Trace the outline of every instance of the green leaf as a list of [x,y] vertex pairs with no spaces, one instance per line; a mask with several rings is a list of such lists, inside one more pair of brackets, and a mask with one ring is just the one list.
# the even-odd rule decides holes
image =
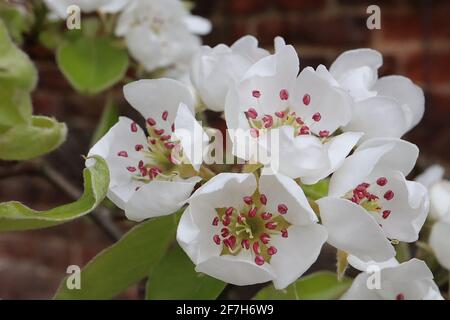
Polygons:
[[31,15],[26,12],[25,8],[19,8],[19,6],[5,3],[0,3],[0,17],[4,22],[12,38],[19,43],[22,42],[23,38],[22,34],[30,29],[33,20]]
[[152,272],[147,282],[147,299],[152,300],[177,299],[182,300],[216,299],[226,286],[226,283],[213,278],[201,273],[197,273],[194,269],[194,265],[181,248],[177,245],[168,252]]
[[0,159],[5,160],[26,160],[34,158],[52,151],[61,145],[65,140],[67,133],[67,128],[65,124],[57,122],[55,119],[41,116],[33,116],[30,125],[17,125],[0,134]]
[[113,101],[109,99],[106,104],[106,106],[103,112],[98,125],[92,137],[90,146],[91,147],[107,133],[112,126],[118,122],[119,116],[119,112],[116,106]]
[[18,124],[29,124],[31,120],[32,113],[32,109],[31,100],[29,93],[8,83],[0,83],[0,126],[6,128],[11,127]]
[[319,199],[328,195],[329,179],[324,179],[312,185],[307,185],[301,184],[301,187],[305,194],[308,198],[315,201]]
[[352,280],[344,277],[341,281],[338,281],[335,273],[324,271],[320,271],[301,278],[283,290],[275,290],[273,286],[271,285],[258,292],[254,299],[257,300],[332,300],[337,299],[350,287]]
[[0,20],[0,85],[9,84],[17,86],[26,91],[30,92],[35,88],[37,81],[37,71],[27,55],[19,49],[16,46],[11,40],[9,36],[6,28],[2,20]]
[[128,55],[125,49],[118,46],[113,38],[97,38],[83,37],[72,41],[65,41],[59,48],[57,52],[57,62],[60,69],[75,89],[84,94],[96,94],[112,86],[123,78],[128,67],[129,60]]
[[119,241],[99,254],[84,267],[81,273],[81,290],[69,290],[66,285],[66,280],[62,281],[54,299],[110,299],[116,296],[120,293],[147,276],[155,265],[158,263],[163,255],[167,250],[174,238],[176,228],[175,217],[172,215],[149,220],[138,225],[130,231]]
[[11,231],[26,230],[49,227],[73,220],[90,212],[96,208],[105,197],[109,186],[109,171],[106,163],[101,157],[92,157],[96,159],[95,163],[92,167],[84,169],[83,175],[84,177],[84,192],[81,198],[75,202],[68,204],[46,211],[36,211],[25,206],[19,202],[13,201],[0,204],[0,232]]

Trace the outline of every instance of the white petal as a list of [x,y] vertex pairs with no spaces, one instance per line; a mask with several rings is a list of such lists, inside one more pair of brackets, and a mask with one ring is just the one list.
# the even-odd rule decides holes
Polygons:
[[264,264],[263,266],[258,266],[251,258],[251,257],[246,250],[242,250],[241,253],[236,256],[228,255],[217,257],[213,257],[197,265],[196,270],[197,272],[201,272],[228,283],[236,285],[248,285],[266,282],[272,280],[274,276],[273,272],[268,264]]
[[443,179],[445,170],[442,166],[438,165],[433,165],[429,167],[423,172],[417,176],[416,176],[415,180],[423,185],[428,189],[429,189],[433,186],[432,185],[438,182]]
[[430,212],[435,219],[441,219],[449,212],[450,208],[450,181],[444,180],[433,185],[430,190],[430,194],[431,210]]
[[200,231],[193,221],[192,217],[189,206],[182,215],[178,224],[177,231],[177,240],[179,244],[193,262],[194,264],[198,263],[197,257],[198,247],[198,242],[196,241],[199,237]]
[[429,243],[433,250],[439,263],[447,269],[450,270],[450,224],[442,221],[441,221],[434,224],[430,236]]
[[273,281],[276,289],[283,289],[298,279],[317,259],[320,253],[321,249],[327,238],[327,233],[324,227],[318,224],[314,224],[307,226],[292,226],[288,228],[288,238],[283,238],[278,235],[271,238],[271,244],[278,249],[277,253],[272,257],[270,263],[276,276]]
[[288,211],[284,216],[287,221],[292,224],[301,226],[308,225],[317,221],[317,217],[309,204],[307,199],[299,185],[292,179],[280,174],[273,175],[261,175],[259,183],[259,191],[267,196],[267,203],[266,207],[269,212],[277,212],[279,203],[287,206]]
[[342,75],[350,70],[366,66],[372,69],[376,75],[376,73],[378,68],[382,66],[383,60],[382,55],[378,51],[364,48],[365,49],[360,49],[350,50],[343,53],[334,61],[330,68],[331,74],[336,78],[342,77]]
[[362,138],[367,139],[375,137],[387,137],[400,138],[408,129],[408,119],[401,106],[397,101],[392,98],[376,96],[355,103],[353,110],[352,118],[348,125],[343,129],[346,131],[353,131],[364,132],[366,135]]
[[[176,80],[160,78],[162,79],[142,80],[136,81],[125,85],[123,89],[126,100],[138,111],[142,114],[145,119],[152,117],[157,122],[156,127],[161,128],[169,132],[180,104],[181,103],[185,104],[193,114],[194,101],[190,89],[184,84]],[[169,113],[166,121],[162,120],[162,114],[166,111]]]
[[370,290],[367,285],[369,274],[365,273],[360,273],[353,281],[351,286],[346,292],[340,299],[343,300],[381,300],[381,297],[377,294],[377,290]]
[[392,267],[399,265],[399,263],[395,257],[383,262],[367,261],[363,261],[358,258],[358,257],[351,255],[349,255],[347,259],[348,263],[353,267],[358,270],[365,272],[374,272],[374,270],[380,270],[385,268]]
[[376,71],[367,66],[363,66],[358,68],[353,69],[343,74],[337,79],[340,86],[348,92],[355,101],[360,101],[377,95],[377,93],[371,89],[376,80],[377,76]]
[[385,96],[397,99],[401,104],[405,104],[410,110],[412,114],[412,120],[411,127],[417,125],[422,118],[424,113],[425,100],[423,90],[412,82],[410,79],[402,76],[386,76],[386,77],[379,78],[372,89],[377,91],[379,96]]
[[373,260],[378,262],[382,262],[390,259],[396,254],[394,249],[375,220],[368,214],[366,210],[348,200],[336,198],[327,197],[316,201],[320,209],[320,216],[323,224],[326,228],[328,232],[328,242],[337,248],[357,257],[363,261],[368,261]]
[[129,4],[130,0],[114,0],[110,1],[103,1],[106,2],[100,9],[101,12],[112,13],[116,13],[122,10],[125,6]]
[[194,177],[190,179],[178,181],[153,181],[143,186],[137,191],[133,195],[126,204],[125,213],[128,219],[135,221],[141,221],[149,218],[171,214],[182,207],[186,202],[194,188],[195,184],[201,179],[198,177]]
[[266,50],[258,47],[258,40],[254,36],[246,35],[237,40],[231,47],[232,51],[241,55],[249,59],[249,61],[255,62],[269,55],[269,52]]
[[420,151],[416,145],[404,140],[393,138],[373,138],[364,142],[357,148],[355,152],[388,144],[394,144],[393,148],[388,153],[384,154],[376,166],[376,171],[374,174],[379,174],[391,170],[401,171],[406,177],[411,172],[415,165]]
[[186,25],[189,31],[195,34],[201,35],[205,35],[211,32],[212,26],[210,21],[209,20],[199,16],[198,16],[189,15],[184,18],[184,22]]
[[[311,131],[317,134],[323,130],[328,130],[331,134],[338,128],[347,124],[351,118],[351,107],[352,101],[349,95],[342,90],[333,86],[317,74],[310,66],[302,70],[295,83],[292,94],[289,97],[289,101],[294,111],[308,123],[312,123],[310,126]],[[317,122],[312,121],[312,116],[318,112],[321,114],[321,120]],[[310,102],[306,107],[303,102],[303,98],[307,93],[310,97]]]

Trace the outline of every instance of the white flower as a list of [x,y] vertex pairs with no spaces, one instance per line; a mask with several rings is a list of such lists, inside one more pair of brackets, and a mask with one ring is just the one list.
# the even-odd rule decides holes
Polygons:
[[327,229],[329,234],[328,243],[354,256],[362,262],[384,262],[394,257],[395,251],[389,240],[397,240],[407,242],[412,242],[418,240],[418,234],[427,216],[429,203],[426,189],[419,183],[405,180],[405,177],[413,168],[419,152],[416,146],[403,140],[390,138],[379,138],[368,140],[360,145],[351,156],[347,158],[339,169],[332,175],[329,186],[329,195],[317,201],[319,206],[322,223]]
[[159,68],[175,67],[179,61],[183,62],[190,61],[194,52],[199,48],[201,41],[195,34],[208,34],[211,28],[209,21],[200,17],[190,15],[180,0],[134,0],[123,11],[119,17],[115,31],[117,36],[124,37],[131,55],[149,71],[153,71]]
[[301,276],[316,260],[327,237],[325,229],[317,223],[317,219],[300,187],[291,179],[281,175],[262,175],[258,182],[253,174],[221,173],[213,178],[195,192],[188,201],[189,205],[181,218],[177,232],[177,241],[196,265],[196,271],[202,272],[231,284],[244,285],[273,281],[277,289],[284,288]]
[[414,84],[406,77],[395,75],[378,78],[378,69],[382,64],[382,55],[377,51],[370,49],[358,49],[344,52],[337,58],[331,66],[329,72],[323,67],[319,67],[318,73],[332,84],[345,89],[350,93],[355,102],[351,120],[344,130],[349,131],[361,131],[365,133],[364,139],[375,137],[394,137],[399,138],[417,124],[422,118],[424,111],[424,95],[422,89]]
[[[193,96],[187,87],[181,83],[171,79],[158,79],[156,80],[142,80],[131,83],[124,87],[124,95],[128,102],[146,119],[147,137],[142,129],[132,120],[122,116],[118,123],[90,150],[89,155],[99,155],[106,159],[110,172],[110,183],[108,197],[119,207],[124,210],[127,217],[132,220],[139,221],[148,218],[172,213],[182,207],[200,178],[195,175],[201,164],[201,160],[197,162],[191,154],[191,145],[198,142],[196,133],[200,132],[200,144],[204,143],[205,136],[201,127],[196,121],[193,114]],[[192,133],[191,139],[184,139],[186,132]]]
[[67,17],[67,10],[71,5],[75,5],[79,7],[82,12],[90,13],[95,11],[99,11],[111,13],[116,13],[123,9],[130,0],[44,0],[47,6],[51,11],[51,13],[55,15],[59,18],[64,19]]
[[[279,153],[271,155],[270,166],[273,166],[273,161],[278,161],[279,172],[293,178],[301,178],[303,183],[312,184],[332,173],[342,162],[363,134],[350,132],[333,137],[331,136],[339,127],[347,124],[351,117],[351,99],[345,91],[330,84],[309,67],[305,68],[299,75],[299,60],[294,48],[279,42],[275,54],[261,59],[250,68],[239,82],[231,87],[227,95],[225,106],[225,116],[228,128],[233,130],[240,129],[245,130],[251,141],[259,143],[262,149],[269,145],[268,141],[274,140],[273,133],[279,135]],[[233,153],[240,158],[250,160],[255,156],[251,150],[243,150],[239,144],[235,142]]]
[[444,170],[441,166],[432,166],[415,180],[424,184],[429,188],[430,204],[430,215],[435,221],[430,234],[429,243],[439,263],[448,270],[450,270],[450,240],[449,236],[450,232],[450,180],[443,180]]
[[249,67],[262,58],[269,54],[266,50],[259,48],[257,39],[251,36],[245,36],[238,40],[230,47],[220,44],[213,48],[204,45],[195,55],[192,62],[191,71],[191,79],[202,101],[210,110],[217,111],[224,111],[225,99],[230,85],[240,80]]
[[433,279],[433,275],[427,266],[423,261],[416,259],[412,259],[407,262],[393,266],[387,267],[381,270],[379,275],[380,283],[380,288],[369,289],[368,284],[373,284],[370,277],[376,278],[377,275],[368,273],[361,273],[354,279],[351,288],[340,298],[344,300],[443,300],[438,288]]

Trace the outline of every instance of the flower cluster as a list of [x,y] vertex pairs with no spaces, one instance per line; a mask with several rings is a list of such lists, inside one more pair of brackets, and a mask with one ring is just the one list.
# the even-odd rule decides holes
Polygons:
[[[245,36],[230,47],[221,44],[213,48],[203,47],[195,54],[191,67],[191,79],[201,106],[194,107],[195,99],[188,87],[174,80],[162,79],[137,81],[124,86],[125,99],[144,116],[147,134],[132,120],[123,117],[89,152],[106,158],[111,172],[109,198],[125,212],[128,218],[136,221],[168,214],[185,207],[177,231],[177,241],[196,266],[196,270],[232,284],[246,285],[272,281],[276,289],[283,289],[298,279],[317,260],[325,241],[345,254],[350,265],[364,272],[372,265],[381,267],[382,287],[372,292],[365,286],[369,273],[362,272],[343,298],[392,299],[432,299],[441,297],[424,262],[413,260],[400,264],[395,259],[395,246],[400,242],[415,242],[428,215],[429,203],[426,186],[405,178],[413,169],[419,152],[416,146],[400,138],[403,134],[419,122],[424,110],[423,91],[407,79],[399,76],[378,78],[377,69],[382,65],[382,56],[374,50],[363,49],[344,52],[328,69],[324,66],[300,68],[299,58],[294,48],[279,38],[275,38],[275,52],[271,54],[258,46],[256,38]],[[194,115],[201,107],[224,113],[227,128],[245,132],[246,137],[256,148],[269,149],[267,143],[277,143],[277,154],[272,154],[269,161],[255,165],[234,166],[230,172],[214,172],[190,152],[194,144],[208,145],[209,138]],[[241,148],[234,139],[233,154],[248,163],[258,158],[253,148]],[[440,229],[449,230],[448,222],[443,217],[430,239],[433,248],[443,248]],[[314,198],[304,193],[305,186],[325,183],[329,187],[327,193]],[[185,133],[201,131],[198,139],[189,139]],[[448,192],[448,185],[434,187],[437,193]],[[441,259],[448,265],[448,246]]]

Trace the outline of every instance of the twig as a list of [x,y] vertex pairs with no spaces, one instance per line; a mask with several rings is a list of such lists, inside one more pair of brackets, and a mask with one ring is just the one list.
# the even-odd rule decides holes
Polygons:
[[[109,210],[104,207],[100,206],[88,215],[95,223],[98,226],[114,241],[118,241],[122,237],[123,233],[113,222],[110,217],[111,215]],[[48,164],[42,164],[41,171],[46,178],[70,197],[75,200],[82,196],[82,192],[75,186],[71,183],[62,175],[54,169]]]

